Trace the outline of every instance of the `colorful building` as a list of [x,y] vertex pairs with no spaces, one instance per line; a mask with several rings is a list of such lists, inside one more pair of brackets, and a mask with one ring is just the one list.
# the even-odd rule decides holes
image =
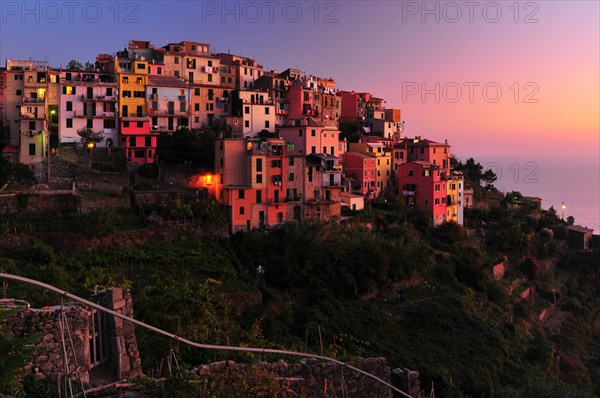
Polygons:
[[464,224],[464,212],[463,210],[464,206],[463,202],[464,198],[464,182],[462,172],[452,172],[451,176],[447,180],[446,219],[448,222],[452,221],[462,225]]
[[316,219],[322,221],[334,219],[340,216],[341,210],[341,200],[342,184],[341,180],[342,170],[339,160],[336,156],[321,153],[319,154],[309,154],[306,158],[305,191],[304,209],[306,218]]
[[405,198],[405,202],[409,207],[413,207],[417,206],[432,213],[433,221],[434,226],[443,223],[446,219],[447,183],[443,178],[440,166],[429,162],[421,161],[410,161],[399,166],[398,179],[399,195]]
[[[225,206],[231,232],[268,227],[284,223],[289,218],[288,205],[294,205],[296,197],[288,197],[289,160],[288,149],[283,140],[278,138],[260,138],[258,139],[225,139],[217,141],[215,153],[216,159],[216,198]],[[301,214],[298,210],[298,220]]]
[[49,69],[46,62],[27,60],[6,60],[6,66],[5,115],[8,128],[8,137],[4,137],[5,147],[2,153],[9,157],[11,161],[31,165],[38,176],[44,173],[42,162],[47,160],[49,145],[47,93],[49,81]]
[[339,130],[333,126],[327,126],[317,119],[311,116],[305,116],[301,117],[293,118],[288,119],[286,126],[277,127],[278,132],[288,143],[292,143],[299,152],[304,155],[313,154],[327,154],[339,157],[344,153],[340,151],[339,138]]
[[149,101],[149,106],[148,111],[150,119],[151,130],[154,132],[173,132],[180,128],[188,128],[189,126],[191,96],[189,86],[183,79],[172,76],[149,75],[146,90],[146,94]]
[[376,177],[375,182],[375,190],[374,194],[376,198],[382,191],[391,189],[392,185],[391,179],[392,163],[392,154],[387,142],[369,142],[367,143],[350,143],[348,151],[353,152],[367,153],[375,156],[376,171],[375,174]]
[[154,163],[156,154],[157,134],[151,131],[150,119],[148,113],[147,91],[148,77],[148,61],[141,58],[137,59],[124,58],[126,52],[118,54],[114,61],[118,85],[119,105],[120,109],[119,146],[124,149],[128,161],[139,164]]
[[242,127],[242,133],[244,138],[257,138],[259,133],[264,131],[271,132],[275,131],[275,107],[273,101],[269,99],[269,95],[267,91],[249,90],[234,90],[231,97],[232,103],[232,116],[238,119]]
[[113,146],[118,146],[117,107],[117,84],[113,73],[77,70],[61,70],[57,85],[58,89],[58,104],[57,108],[58,120],[58,138],[60,143],[81,143],[81,137],[77,134],[78,130],[88,128],[103,134],[104,140],[96,145],[100,147]]
[[376,183],[377,179],[376,175],[377,171],[376,160],[377,160],[375,155],[370,153],[356,152],[345,152],[344,169],[344,175],[352,179],[354,182],[353,190],[369,200],[375,199],[376,195]]

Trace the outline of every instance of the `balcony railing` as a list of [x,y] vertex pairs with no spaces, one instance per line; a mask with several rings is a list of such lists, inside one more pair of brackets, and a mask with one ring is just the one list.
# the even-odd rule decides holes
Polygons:
[[148,114],[146,113],[130,113],[122,115],[122,119],[126,121],[129,120],[147,119],[148,118]]
[[74,112],[74,117],[79,118],[116,118],[117,116],[117,112],[104,112],[93,114],[89,114],[84,112],[78,111],[80,112],[75,111],[77,112]]
[[46,118],[45,114],[34,113],[30,113],[26,112],[21,114],[21,118],[24,119],[39,120],[43,120]]
[[40,98],[31,98],[23,97],[22,102],[25,103],[38,103],[43,104],[44,102],[44,100]]

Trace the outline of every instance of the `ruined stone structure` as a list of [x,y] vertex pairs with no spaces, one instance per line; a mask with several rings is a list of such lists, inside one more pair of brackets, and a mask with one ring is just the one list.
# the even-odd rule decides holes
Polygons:
[[[14,300],[0,300],[0,310],[12,309],[14,313],[6,319],[6,327],[18,338],[30,338],[35,349],[33,360],[26,366],[26,370],[40,378],[61,376],[68,373],[76,377],[77,371],[84,382],[89,382],[96,371],[104,376],[111,375],[114,380],[130,379],[141,375],[141,364],[133,325],[113,316],[77,303],[71,303],[38,309],[30,308],[27,303]],[[133,316],[132,300],[129,289],[111,288],[102,291],[93,296],[91,300],[103,306],[128,316]],[[64,360],[66,351],[67,364]]]

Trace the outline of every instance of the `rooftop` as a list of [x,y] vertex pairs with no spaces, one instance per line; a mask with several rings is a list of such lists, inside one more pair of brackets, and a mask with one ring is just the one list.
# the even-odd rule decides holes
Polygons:
[[592,232],[595,230],[589,228],[577,225],[572,225],[567,227],[570,231],[572,231],[580,233],[587,233]]

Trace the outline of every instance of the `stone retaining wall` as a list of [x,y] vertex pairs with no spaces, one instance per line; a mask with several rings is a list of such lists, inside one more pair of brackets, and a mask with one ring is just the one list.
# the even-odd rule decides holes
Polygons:
[[[209,364],[196,368],[191,372],[201,375],[222,374],[226,372],[238,372],[248,375],[259,372],[268,374],[274,377],[282,378],[282,387],[302,396],[310,397],[343,396],[349,398],[392,398],[392,390],[381,383],[367,376],[351,370],[341,365],[329,362],[323,362],[316,359],[304,359],[299,363],[291,363],[281,360],[275,363],[263,362],[251,365],[243,364],[238,364],[232,361],[223,361]],[[391,384],[391,371],[385,358],[369,358],[361,359],[353,366],[372,374]]]

